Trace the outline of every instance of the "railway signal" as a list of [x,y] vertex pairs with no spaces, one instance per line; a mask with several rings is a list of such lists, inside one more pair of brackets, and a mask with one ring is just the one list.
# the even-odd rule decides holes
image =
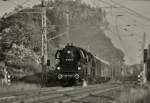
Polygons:
[[138,86],[142,86],[143,82],[143,73],[141,72],[138,76],[137,84]]
[[143,70],[142,77],[143,77],[142,81],[143,79],[143,84],[145,84],[147,80],[146,79],[146,70],[147,72],[146,68],[146,64],[144,58],[144,57],[146,54],[145,55],[146,50],[144,50],[145,46],[145,40],[146,34],[144,32],[143,37],[143,38],[142,42],[143,40],[142,45],[142,62],[141,63]]
[[144,63],[146,63],[148,58],[148,49],[144,49]]
[[[146,52],[144,57],[146,60],[145,64],[146,70],[146,77],[147,81],[150,81],[150,43],[148,46],[147,52]],[[146,55],[147,53],[147,57]]]
[[6,85],[10,86],[8,85],[11,85],[11,76],[6,69],[6,67],[4,63],[3,67],[0,67],[4,69],[0,70],[0,72],[2,72],[1,76],[2,75],[3,75],[2,78],[0,78],[2,85],[2,86]]

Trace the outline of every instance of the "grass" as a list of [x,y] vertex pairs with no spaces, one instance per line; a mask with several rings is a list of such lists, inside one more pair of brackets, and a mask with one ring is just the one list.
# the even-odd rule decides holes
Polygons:
[[9,86],[2,86],[4,87],[0,86],[0,93],[10,92],[19,91],[29,90],[36,89],[40,88],[40,85],[35,84],[23,83],[17,83],[13,84]]
[[150,91],[148,88],[143,88],[136,86],[138,87],[131,87],[125,86],[127,87],[123,87],[121,90],[121,94],[120,92],[118,99],[117,97],[116,103],[150,103],[150,102],[146,102],[150,96],[149,90]]

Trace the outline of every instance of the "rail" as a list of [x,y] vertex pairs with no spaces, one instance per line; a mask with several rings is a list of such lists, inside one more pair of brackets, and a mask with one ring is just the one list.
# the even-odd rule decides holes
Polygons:
[[71,87],[63,88],[59,87],[51,88],[44,88],[39,90],[37,89],[29,91],[25,91],[21,93],[21,92],[12,93],[7,96],[3,97],[0,98],[0,103],[22,103],[20,102],[27,103],[34,103],[32,102],[41,103],[66,103],[79,100],[79,99],[88,97],[89,96],[93,96],[101,93],[108,92],[112,90],[114,90],[120,88],[120,85],[116,84],[113,84],[107,83],[105,84],[93,85],[86,87]]

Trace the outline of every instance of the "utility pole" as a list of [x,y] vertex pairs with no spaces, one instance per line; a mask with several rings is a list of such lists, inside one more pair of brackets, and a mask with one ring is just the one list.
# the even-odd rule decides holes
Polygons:
[[119,81],[121,77],[121,61],[119,59],[118,63],[119,61],[118,66],[118,71],[117,69],[118,73],[117,71],[118,75],[117,73],[118,79]]
[[142,50],[142,61],[141,65],[142,63],[143,73],[143,77],[142,75],[143,79],[143,82],[145,85],[146,81],[146,63],[144,63],[144,52],[145,44],[145,40],[146,34],[144,32],[143,37]]
[[112,72],[111,70],[112,76],[112,81],[114,81],[114,71],[113,64],[111,64],[111,66]]
[[70,26],[69,28],[70,24],[69,19],[70,21],[69,14],[69,10],[67,6],[66,14],[66,18],[67,30],[67,42],[70,43],[70,34],[69,36],[70,30]]
[[113,59],[113,57],[111,57],[111,60],[112,64],[111,65],[111,78],[113,82],[114,80],[114,65],[112,61],[114,60]]
[[44,86],[46,81],[46,74],[45,76],[46,72],[47,58],[47,26],[46,17],[47,19],[46,14],[46,1],[44,0],[41,1],[42,9],[41,7],[42,13],[41,12],[42,16],[41,14],[42,18],[42,86]]

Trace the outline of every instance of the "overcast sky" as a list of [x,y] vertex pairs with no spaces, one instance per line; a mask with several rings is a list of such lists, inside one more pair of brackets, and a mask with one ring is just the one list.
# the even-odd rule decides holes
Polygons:
[[[145,32],[146,34],[146,46],[144,47],[147,47],[147,44],[150,43],[150,21],[139,18],[137,16],[133,16],[124,11],[120,9],[112,9],[113,15],[112,15],[110,11],[111,11],[111,9],[104,9],[108,11],[107,15],[107,19],[110,23],[110,30],[104,31],[106,32],[108,37],[110,37],[115,46],[123,50],[125,54],[126,63],[130,64],[139,63],[140,61],[141,55],[141,51],[138,50],[141,49],[142,34]],[[135,11],[148,18],[150,18],[150,0],[114,0],[125,6]],[[20,4],[24,3],[24,6],[27,7],[27,6],[31,7],[34,3],[38,3],[39,0],[9,0],[12,2],[4,2],[0,1],[0,15],[1,17],[4,13],[9,12],[19,3]],[[105,7],[109,6],[108,4],[100,2],[102,0],[84,0],[84,1],[93,5],[96,5],[100,7]],[[116,32],[116,22],[118,25],[118,33],[121,38],[119,40],[118,34],[117,36],[115,32],[113,36],[111,31]],[[113,16],[118,14],[123,14],[123,16],[119,17]],[[32,2],[25,3],[23,2],[26,1],[30,1]],[[106,1],[110,1],[108,0],[103,0]]]

